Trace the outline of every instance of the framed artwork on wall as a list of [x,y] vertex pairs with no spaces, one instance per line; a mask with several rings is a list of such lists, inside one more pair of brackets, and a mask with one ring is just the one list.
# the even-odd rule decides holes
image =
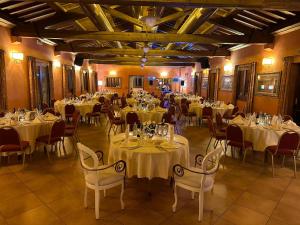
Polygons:
[[208,77],[202,77],[201,86],[202,89],[207,89],[208,87]]
[[258,95],[263,95],[277,97],[279,96],[279,91],[281,76],[281,72],[277,72],[273,73],[267,73],[257,74],[256,77],[255,94]]
[[232,91],[233,76],[229,75],[225,75],[222,77],[221,86],[221,90],[224,91]]

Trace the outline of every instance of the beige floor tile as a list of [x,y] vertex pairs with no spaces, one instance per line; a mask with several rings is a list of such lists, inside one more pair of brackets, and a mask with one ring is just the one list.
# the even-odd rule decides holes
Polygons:
[[35,209],[28,211],[17,216],[11,218],[7,220],[8,224],[13,225],[42,225],[40,224],[47,225],[61,225],[63,224],[56,215],[47,208],[48,207],[42,206]]
[[30,192],[30,190],[21,182],[15,182],[13,183],[7,184],[7,185],[1,188],[0,195],[0,202],[3,201],[16,197],[18,197],[26,194]]
[[235,225],[264,225],[267,223],[268,219],[268,217],[255,211],[241,206],[234,205],[227,211],[226,211],[222,218],[234,224]]
[[279,203],[272,215],[273,218],[280,220],[289,224],[300,224],[300,210],[298,210],[294,207],[281,203]]
[[0,210],[1,214],[5,216],[7,218],[11,218],[9,217],[15,216],[24,212],[38,207],[42,205],[42,203],[34,194],[30,193],[24,195],[13,198],[11,198],[5,201],[1,201],[0,204]]
[[253,194],[248,192],[244,192],[240,197],[235,203],[236,204],[237,204],[244,207],[249,208],[265,215],[270,216],[277,204],[277,202],[272,200],[266,199],[258,195]]

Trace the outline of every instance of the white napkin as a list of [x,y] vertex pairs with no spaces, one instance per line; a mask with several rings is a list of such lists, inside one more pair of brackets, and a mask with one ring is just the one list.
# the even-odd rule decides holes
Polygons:
[[233,104],[229,104],[228,107],[229,109],[233,109],[234,107],[234,105]]
[[31,122],[37,124],[41,123],[40,119],[37,117]]
[[244,124],[244,118],[241,116],[239,115],[233,119],[232,120],[233,123],[240,124]]
[[272,118],[271,123],[271,125],[276,125],[278,120],[278,116],[276,115],[275,114]]
[[285,124],[283,124],[285,128],[295,129],[300,127],[297,126],[297,124],[290,120],[287,121],[283,123]]
[[52,114],[47,112],[43,117],[43,119],[48,120],[53,120],[53,121],[58,119],[58,117],[57,117]]

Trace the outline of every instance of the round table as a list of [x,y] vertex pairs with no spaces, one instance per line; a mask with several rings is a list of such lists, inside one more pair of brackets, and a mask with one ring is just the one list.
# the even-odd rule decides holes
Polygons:
[[251,125],[248,120],[245,119],[242,121],[243,120],[237,121],[232,120],[228,123],[233,124],[237,124],[243,131],[244,139],[252,142],[254,150],[259,151],[263,151],[269,146],[273,145],[277,145],[280,137],[283,133],[289,130],[293,130],[299,133],[300,135],[300,127],[292,127],[284,126],[281,128],[276,128],[272,126],[261,125],[257,125],[252,122]]
[[[197,118],[201,118],[202,116],[202,111],[205,106],[203,104],[195,103],[191,103],[189,106],[189,111],[192,112],[196,113],[197,117]],[[224,114],[228,109],[233,110],[233,107],[232,107],[225,105],[224,106],[214,107],[212,107],[213,113],[213,118],[215,118],[217,112],[218,112],[223,116]]]
[[46,121],[42,119],[42,116],[40,119],[36,118],[35,120],[31,121],[27,121],[10,123],[9,120],[4,119],[0,120],[0,127],[3,126],[11,126],[15,128],[18,132],[22,141],[28,141],[30,145],[31,149],[26,149],[26,154],[31,154],[35,149],[36,138],[40,136],[47,135],[50,133],[54,120],[50,120]]
[[65,106],[68,104],[72,104],[76,107],[74,108],[79,111],[81,116],[83,116],[83,117],[88,113],[92,112],[95,104],[99,103],[100,102],[96,101],[78,102],[74,103],[70,102],[66,102],[62,100],[63,101],[56,101],[54,104],[55,111],[57,111],[61,114],[64,119],[65,117]]
[[138,115],[140,122],[144,122],[153,121],[156,123],[160,123],[162,120],[163,114],[168,110],[160,107],[158,107],[156,108],[151,111],[145,110],[138,110],[128,106],[128,107],[123,108],[120,112],[122,120],[123,118],[126,122],[126,116],[128,112],[134,112]]
[[156,139],[162,141],[168,141],[164,138],[160,137],[153,137],[153,142],[144,143],[139,145],[139,147],[133,149],[122,147],[122,143],[125,138],[125,134],[121,133],[113,137],[110,144],[108,160],[109,164],[113,163],[119,160],[125,160],[127,167],[127,176],[130,177],[136,176],[139,178],[146,178],[151,179],[155,177],[159,177],[164,179],[168,179],[172,175],[172,171],[173,165],[178,164],[178,163],[184,166],[189,166],[189,145],[188,141],[185,137],[177,135],[174,136],[174,142],[178,144],[178,148],[170,149],[164,149],[156,146],[159,146],[154,143]]

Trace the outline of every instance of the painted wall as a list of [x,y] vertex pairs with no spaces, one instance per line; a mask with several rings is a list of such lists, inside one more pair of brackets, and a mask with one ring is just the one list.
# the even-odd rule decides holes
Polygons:
[[[51,61],[56,60],[60,60],[61,64],[65,64],[72,65],[72,55],[67,53],[63,54],[59,56],[55,56],[53,47],[45,44],[39,46],[36,39],[28,38],[23,38],[21,43],[13,43],[10,34],[10,29],[6,28],[0,26],[0,48],[5,51],[6,76],[7,84],[7,95],[8,107],[9,109],[16,108],[29,108],[28,66],[27,56],[32,56],[42,60]],[[54,92],[54,98],[58,99],[62,97],[62,67],[58,68],[53,68]],[[24,61],[17,62],[10,57],[10,52],[22,52],[24,55]]]
[[[298,30],[290,33],[278,36],[275,37],[274,46],[272,50],[267,49],[265,50],[263,45],[253,45],[233,52],[229,61],[224,58],[214,58],[210,60],[211,68],[220,68],[220,75],[219,84],[218,99],[229,103],[232,99],[232,92],[225,91],[221,91],[220,88],[222,77],[225,74],[224,69],[224,65],[231,62],[233,66],[238,65],[245,64],[253,62],[257,62],[257,73],[261,73],[282,72],[284,64],[283,61],[284,57],[298,55],[300,54],[300,41],[299,43],[300,30]],[[258,112],[266,112],[272,114],[276,114],[278,109],[278,98],[265,96],[254,96],[253,111]],[[266,57],[272,57],[274,60],[274,64],[271,66],[266,66],[262,65],[262,60]],[[243,106],[241,102],[238,103],[241,109]],[[225,73],[228,75],[233,75],[233,71],[230,73]]]

